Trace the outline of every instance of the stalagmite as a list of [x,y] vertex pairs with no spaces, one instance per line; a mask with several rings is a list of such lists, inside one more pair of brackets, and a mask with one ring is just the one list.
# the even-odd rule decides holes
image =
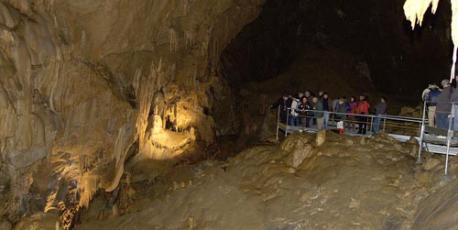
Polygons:
[[[424,16],[428,8],[431,7],[431,13],[435,14],[438,6],[439,0],[406,0],[404,6],[404,10],[406,18],[411,22],[412,29],[414,29],[417,24],[421,26],[423,21]],[[450,81],[455,77],[456,71],[456,67],[458,43],[458,0],[451,0],[451,9],[452,13],[451,28],[451,35],[454,46],[452,54],[452,62],[450,74]]]

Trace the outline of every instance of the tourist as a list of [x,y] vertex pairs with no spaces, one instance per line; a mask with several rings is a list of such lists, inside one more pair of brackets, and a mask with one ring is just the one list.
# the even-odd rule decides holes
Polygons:
[[280,117],[280,122],[285,123],[286,123],[288,110],[289,106],[288,105],[288,97],[286,94],[279,98],[275,103],[270,106],[270,109],[279,109]]
[[337,110],[337,105],[338,105],[341,98],[342,97],[337,97],[336,99],[332,100],[332,101],[331,105],[332,103],[331,111],[336,112]]
[[323,107],[323,103],[317,98],[319,97],[314,97],[313,99],[313,103],[314,117],[316,121],[317,127],[318,130],[322,130],[324,126],[324,120]]
[[298,98],[299,102],[301,101],[304,96],[304,93],[300,92],[298,94],[297,100]]
[[323,96],[325,92],[321,90],[318,92],[318,99],[322,99]]
[[330,105],[329,102],[329,97],[327,93],[323,93],[323,96],[321,100],[322,106],[323,104],[323,108],[322,110],[324,111],[323,116],[323,121],[324,121],[323,125],[324,129],[326,129],[328,128],[329,118]]
[[[350,96],[349,106],[347,112],[353,114],[357,114],[357,103],[356,98],[352,96],[351,98]],[[349,118],[348,119],[350,124],[350,128],[353,130],[355,130],[356,129],[355,124],[356,120],[355,116],[351,115],[347,117]]]
[[362,95],[361,97],[360,95],[360,101],[358,102],[357,109],[356,109],[358,114],[365,115],[363,116],[359,116],[358,119],[359,122],[358,127],[358,134],[360,134],[365,135],[367,130],[367,120],[368,122],[367,116],[369,113],[370,106],[368,102],[367,101],[367,97]]
[[441,92],[438,86],[434,84],[429,84],[428,88],[423,91],[422,96],[423,101],[425,101],[427,107],[428,117],[428,125],[431,127],[436,127],[435,114],[436,110],[437,98],[441,93]]
[[312,94],[310,90],[306,90],[304,94],[304,95],[307,99],[309,103],[310,102],[312,101]]
[[298,113],[298,109],[300,102],[298,98],[293,97],[290,109],[290,114],[291,116],[289,118],[289,125],[294,126],[298,126],[299,122]]
[[453,113],[453,130],[458,130],[458,97],[457,80],[458,76],[457,76],[452,80],[451,87],[451,92],[452,90],[451,96],[452,110],[451,110]]
[[347,113],[348,106],[347,105],[344,98],[343,97],[339,97],[339,99],[336,106],[335,107],[336,116],[335,114],[336,123],[337,122],[344,120],[345,120],[346,116],[345,113]]
[[386,115],[387,111],[386,97],[381,97],[380,101],[375,107],[375,113],[376,117],[374,118],[373,125],[373,130],[374,134],[375,134],[379,133],[380,129],[381,117],[382,115]]
[[310,127],[310,120],[312,119],[310,110],[312,110],[313,109],[309,102],[307,97],[304,96],[301,101],[300,106],[299,104],[300,116],[301,116],[300,123],[305,127]]
[[445,79],[446,80],[442,80],[441,85],[443,89],[441,93],[437,98],[436,103],[436,124],[438,128],[444,129],[448,129],[449,127],[449,121],[448,116],[450,115],[451,109],[451,99],[452,89],[451,89],[449,80]]

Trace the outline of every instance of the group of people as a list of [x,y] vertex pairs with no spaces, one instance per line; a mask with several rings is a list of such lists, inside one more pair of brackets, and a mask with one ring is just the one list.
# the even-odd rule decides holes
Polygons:
[[[366,134],[367,131],[368,117],[371,107],[368,101],[368,97],[362,94],[358,100],[354,97],[338,97],[332,101],[327,93],[321,90],[316,96],[312,91],[308,90],[303,93],[301,92],[295,95],[283,95],[271,108],[276,108],[280,107],[280,116],[279,118],[282,123],[287,123],[291,126],[297,126],[310,127],[314,126],[319,130],[324,129],[328,129],[330,118],[334,119],[338,124],[348,121],[346,126],[356,131],[355,124],[358,124],[357,130],[359,134]],[[374,107],[374,111],[377,116],[373,122],[373,132],[377,133],[380,131],[381,115],[386,114],[387,110],[386,98],[382,97],[379,103]]]
[[[428,113],[428,122],[429,126],[438,128],[443,129],[447,129],[458,130],[458,91],[457,86],[458,76],[456,76],[451,82],[446,79],[441,81],[441,88],[434,84],[430,84],[422,93],[422,98],[425,102],[427,107]],[[450,125],[450,121],[452,122]]]

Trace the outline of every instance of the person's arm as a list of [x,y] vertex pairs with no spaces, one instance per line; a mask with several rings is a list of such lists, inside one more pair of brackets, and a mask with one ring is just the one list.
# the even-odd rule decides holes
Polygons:
[[277,109],[282,103],[281,104],[282,100],[283,99],[280,99],[278,100],[270,106],[270,109]]

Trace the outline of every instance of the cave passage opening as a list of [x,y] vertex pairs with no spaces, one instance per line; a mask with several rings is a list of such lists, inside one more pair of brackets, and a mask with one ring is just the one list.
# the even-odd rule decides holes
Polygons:
[[418,104],[421,92],[429,83],[439,84],[441,79],[449,78],[452,43],[450,37],[450,12],[449,3],[445,1],[440,2],[438,11],[443,13],[435,15],[427,14],[422,27],[412,31],[409,22],[404,19],[403,0],[390,1],[356,0],[350,4],[341,0],[301,0],[283,1],[267,0],[258,18],[246,26],[222,53],[220,60],[220,73],[236,91],[240,92],[247,88],[274,97],[286,92],[293,93],[309,89],[313,91],[324,90],[330,92],[331,97],[360,94],[378,95],[383,94],[404,104]]

